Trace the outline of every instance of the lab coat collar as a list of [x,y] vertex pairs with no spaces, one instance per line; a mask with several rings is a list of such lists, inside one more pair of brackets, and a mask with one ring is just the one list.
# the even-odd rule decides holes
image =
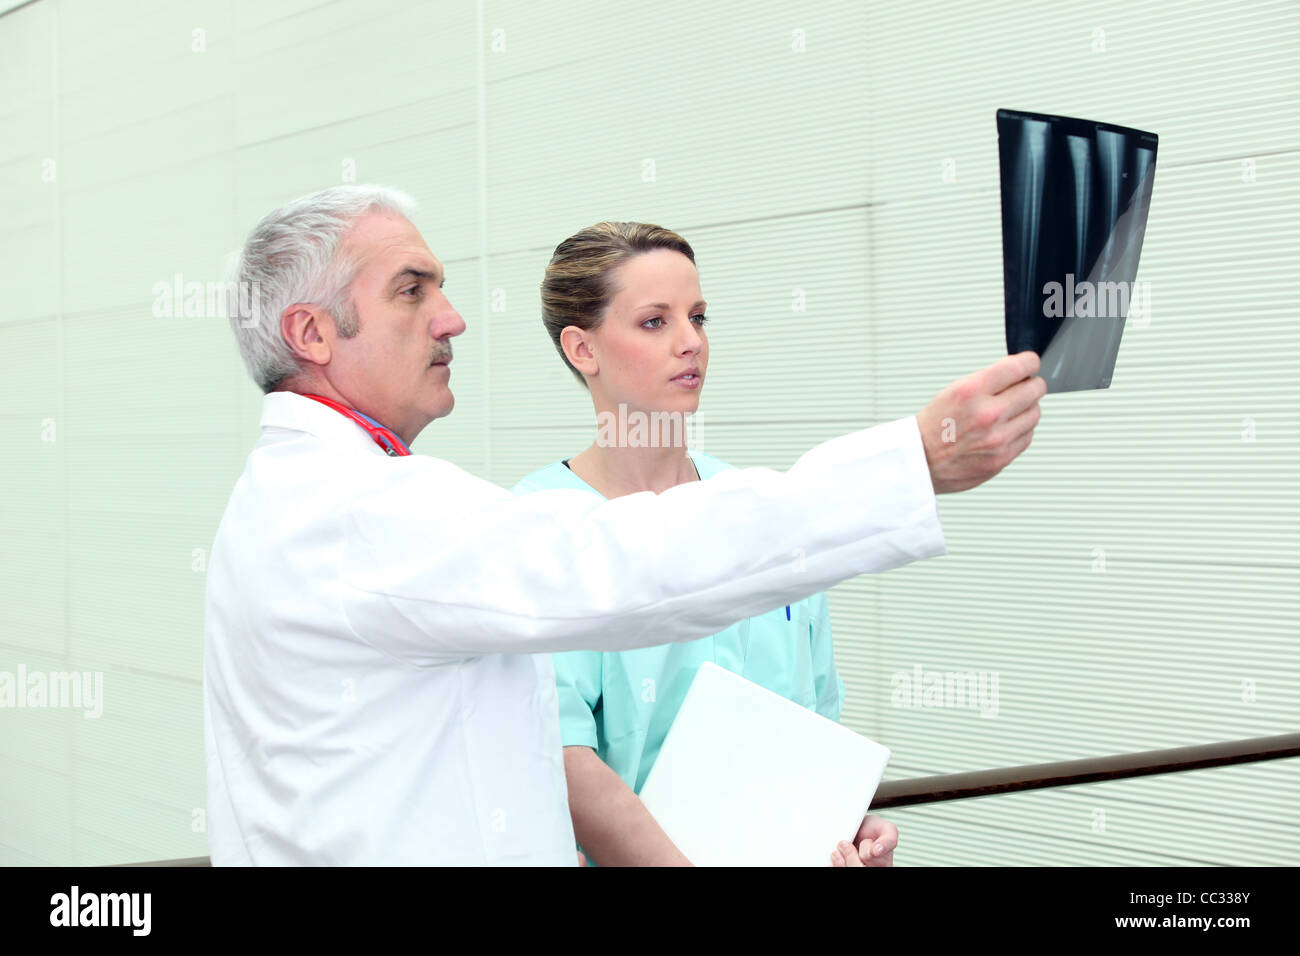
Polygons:
[[306,432],[328,441],[346,443],[382,456],[389,457],[363,428],[340,413],[318,402],[293,392],[280,391],[265,394],[260,425],[262,429],[277,428]]

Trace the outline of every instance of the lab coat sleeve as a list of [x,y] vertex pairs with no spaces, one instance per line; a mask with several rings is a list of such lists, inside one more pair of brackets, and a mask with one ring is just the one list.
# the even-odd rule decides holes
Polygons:
[[811,612],[809,627],[811,658],[814,670],[814,686],[816,694],[816,711],[823,716],[839,722],[844,699],[844,685],[835,664],[827,596],[823,594],[817,594],[810,598]]
[[419,455],[398,459],[366,456],[366,470],[341,517],[340,605],[355,636],[394,656],[422,666],[490,653],[529,653],[583,649],[613,651],[702,638],[740,620],[809,596],[859,573],[878,572],[946,553],[935,498],[915,416],[830,440],[808,451],[786,472],[758,468],[730,470],[707,481],[683,483],[657,495],[647,492],[607,499],[576,489],[553,489],[517,497],[444,461]]
[[552,659],[555,674],[562,746],[585,746],[598,750],[598,731],[595,716],[601,697],[603,654],[587,650],[553,654]]

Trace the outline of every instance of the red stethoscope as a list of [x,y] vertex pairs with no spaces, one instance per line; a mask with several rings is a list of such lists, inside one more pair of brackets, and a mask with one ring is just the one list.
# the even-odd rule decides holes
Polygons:
[[396,434],[373,419],[330,399],[315,394],[303,394],[303,397],[309,398],[329,407],[352,420],[366,431],[376,443],[390,456],[397,457],[412,455],[409,448]]

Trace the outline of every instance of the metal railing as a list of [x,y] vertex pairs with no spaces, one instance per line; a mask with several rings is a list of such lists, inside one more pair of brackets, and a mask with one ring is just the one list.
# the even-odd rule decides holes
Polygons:
[[[1300,756],[1300,732],[1168,749],[942,775],[935,775],[881,783],[871,804],[872,811],[936,802],[1177,772]],[[115,865],[131,867],[201,867],[211,865],[208,857],[198,857]]]
[[1296,733],[1160,750],[943,775],[928,776],[882,783],[872,803],[872,810],[1030,790],[1122,779],[1141,776],[1195,770],[1227,765],[1300,756],[1300,733]]

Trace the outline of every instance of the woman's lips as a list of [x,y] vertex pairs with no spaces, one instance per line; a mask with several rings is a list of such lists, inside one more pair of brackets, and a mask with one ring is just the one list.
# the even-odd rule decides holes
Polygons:
[[700,379],[698,373],[685,373],[670,380],[673,383],[682,387],[692,389],[699,387]]

